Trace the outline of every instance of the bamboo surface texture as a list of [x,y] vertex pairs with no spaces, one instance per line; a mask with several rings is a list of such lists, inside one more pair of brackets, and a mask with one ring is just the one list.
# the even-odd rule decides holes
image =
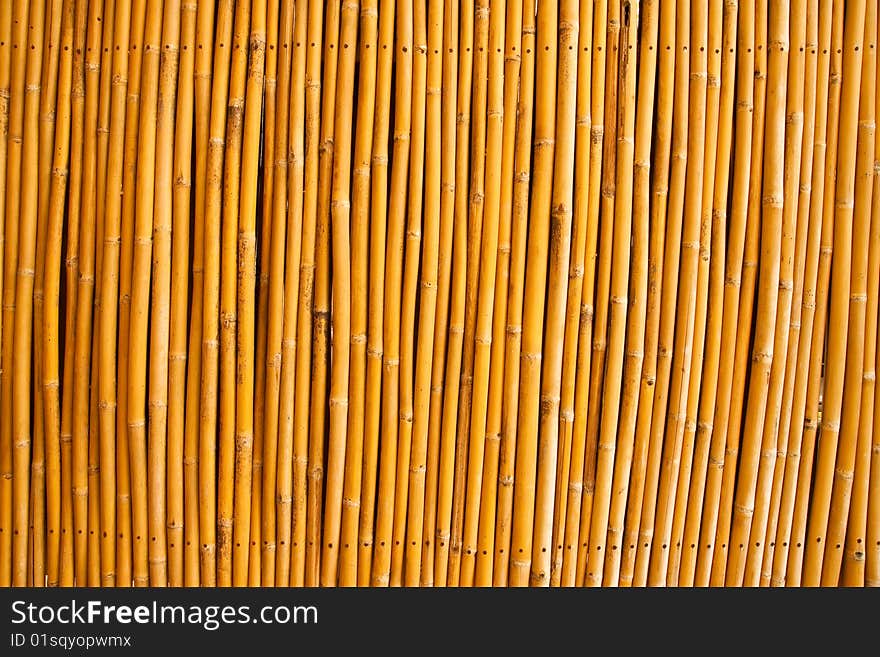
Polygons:
[[876,386],[880,284],[879,1],[858,0],[1,0],[0,25],[0,586],[880,586],[880,387]]

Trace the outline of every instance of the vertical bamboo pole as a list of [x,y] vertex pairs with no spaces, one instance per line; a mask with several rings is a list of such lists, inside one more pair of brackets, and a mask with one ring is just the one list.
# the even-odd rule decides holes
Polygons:
[[185,449],[185,414],[187,351],[188,301],[189,294],[190,218],[193,179],[192,170],[194,99],[194,68],[196,37],[197,4],[192,1],[181,4],[180,44],[173,163],[173,180],[170,293],[170,325],[168,367],[168,432],[167,499],[168,584],[174,588],[185,584],[185,561],[184,530],[187,463]]
[[201,544],[201,586],[215,586],[217,582],[217,526],[216,473],[219,322],[221,215],[222,170],[232,47],[231,43],[233,27],[233,4],[227,1],[220,5],[217,13],[212,85],[209,135],[206,170],[207,182],[204,217],[204,259],[202,325],[202,350],[200,402],[199,475],[200,507],[199,533]]
[[428,4],[427,19],[427,58],[425,76],[426,111],[424,130],[425,151],[424,192],[424,239],[422,243],[422,262],[414,389],[413,432],[411,458],[407,468],[409,495],[406,521],[404,583],[408,586],[418,586],[420,579],[421,543],[424,515],[425,482],[427,461],[429,412],[437,297],[440,239],[442,128],[441,95],[442,91],[443,3],[435,1]]
[[[513,519],[509,581],[510,586],[527,586],[534,556],[533,549],[547,548],[546,540],[535,542],[533,534],[539,463],[539,445],[547,441],[539,441],[539,409],[549,403],[540,399],[541,359],[551,217],[551,186],[554,149],[556,104],[555,94],[539,94],[536,104],[534,170],[536,179],[531,198],[525,296],[529,301],[523,322],[517,441]],[[537,16],[537,84],[549,89],[556,88],[557,8],[553,3],[540,4]],[[536,569],[546,568],[544,575],[549,576],[549,563],[535,563]],[[555,462],[545,463],[543,469],[555,471]],[[540,450],[544,462],[551,456],[545,449]],[[542,502],[546,493],[542,490],[538,501]],[[554,253],[560,248],[554,238]],[[546,475],[540,479],[543,485]]]
[[266,0],[253,0],[248,48],[249,52],[243,133],[243,152],[241,164],[241,183],[238,239],[238,331],[236,343],[236,410],[234,476],[235,487],[233,541],[233,585],[245,586],[248,582],[250,548],[252,473],[254,422],[254,357],[256,262],[256,227],[258,172],[266,45]]
[[359,71],[357,97],[357,111],[352,179],[351,226],[351,304],[350,375],[348,385],[349,406],[341,526],[341,545],[339,559],[339,584],[344,587],[357,585],[358,532],[364,451],[367,341],[367,329],[369,300],[369,271],[371,158],[376,111],[378,23],[378,0],[365,0],[360,8]]
[[[432,542],[437,527],[438,507],[437,501],[440,481],[441,424],[443,409],[444,378],[446,374],[447,339],[450,320],[450,307],[456,189],[456,161],[457,117],[455,112],[443,111],[441,121],[440,210],[440,229],[438,263],[438,278],[431,381],[424,508],[422,531],[422,552],[420,560],[420,586],[433,586],[436,542]],[[457,77],[458,45],[458,3],[445,3],[443,19],[442,100],[444,108],[457,107],[458,99]]]

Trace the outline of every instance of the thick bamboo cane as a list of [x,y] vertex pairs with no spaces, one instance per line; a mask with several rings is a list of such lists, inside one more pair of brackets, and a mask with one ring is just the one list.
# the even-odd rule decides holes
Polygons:
[[[636,109],[636,75],[637,55],[636,46],[639,21],[639,6],[625,1],[619,7],[620,34],[617,52],[610,50],[609,56],[618,58],[618,102],[615,133],[615,196],[611,254],[612,259],[609,284],[608,339],[606,348],[602,406],[599,430],[595,485],[589,528],[584,585],[601,586],[604,567],[603,547],[607,547],[607,537],[618,436],[625,360],[627,355],[626,333],[627,315],[632,303],[637,304],[639,299],[629,299],[630,251],[636,251],[634,257],[641,258],[638,252],[641,244],[633,245],[633,228],[634,152]],[[637,382],[641,371],[640,365],[637,372],[630,373],[629,382]],[[633,271],[634,280],[640,273]]]
[[130,318],[137,170],[140,87],[142,57],[140,53],[143,42],[146,17],[146,0],[140,0],[132,5],[127,83],[123,168],[121,247],[119,274],[119,304],[116,395],[117,401],[116,427],[117,447],[116,454],[117,488],[117,520],[116,563],[117,581],[129,584],[132,580],[132,537],[131,481],[127,415],[128,402],[128,345]]
[[[522,351],[520,357],[520,376],[513,518],[509,580],[511,586],[528,586],[533,558],[533,549],[547,548],[546,541],[541,545],[533,540],[539,460],[539,431],[540,409],[547,404],[540,399],[541,360],[551,218],[553,157],[555,144],[556,97],[550,93],[538,95],[535,112],[534,167],[535,182],[530,202],[530,220],[527,254],[529,265],[526,272],[525,297],[530,300],[523,319]],[[537,85],[553,90],[556,86],[557,14],[558,8],[550,3],[540,5],[537,17]],[[536,568],[546,567],[544,574],[549,579],[549,561],[546,565],[535,563]],[[543,465],[545,470],[555,471],[555,463]],[[542,449],[544,462],[550,456]],[[540,482],[545,486],[546,476]]]
[[530,171],[534,104],[535,34],[535,4],[529,0],[523,0],[522,13],[520,84],[518,94],[514,162],[514,176],[511,205],[511,268],[508,285],[508,310],[506,323],[504,351],[505,369],[502,383],[501,440],[499,459],[497,504],[495,523],[495,552],[493,556],[493,586],[507,585],[514,496],[514,483],[519,379],[528,219],[528,197],[531,175]]
[[671,151],[673,113],[674,109],[675,23],[676,3],[666,2],[660,6],[657,81],[657,125],[651,193],[650,239],[648,261],[648,288],[646,308],[645,351],[641,377],[635,439],[619,570],[619,580],[615,573],[609,573],[609,580],[624,586],[631,586],[637,553],[638,534],[648,463],[659,460],[659,443],[650,444],[650,431],[657,371],[661,293]]
[[383,342],[383,365],[381,415],[381,436],[377,503],[372,563],[370,571],[372,586],[385,586],[389,584],[391,564],[391,545],[394,515],[394,494],[397,469],[399,411],[399,394],[400,316],[404,239],[406,212],[406,189],[409,168],[412,107],[411,99],[413,72],[413,9],[411,1],[405,0],[397,6],[396,71],[394,144],[392,158],[392,172],[388,216],[388,232],[385,255]]
[[411,458],[407,468],[409,494],[406,519],[404,583],[408,586],[417,586],[420,580],[421,540],[423,531],[425,483],[427,465],[428,431],[437,297],[440,239],[442,128],[441,96],[442,90],[443,2],[428,3],[426,34],[427,58],[425,76],[425,101],[424,148],[425,156],[424,179],[424,222],[422,248],[422,262],[416,355]]
[[237,2],[232,39],[232,49],[229,88],[226,113],[226,131],[223,176],[223,204],[220,243],[219,344],[218,462],[217,475],[217,584],[224,587],[232,585],[233,521],[236,427],[236,346],[237,322],[238,235],[244,107],[248,62],[248,35],[250,28],[251,2]]
[[174,195],[174,134],[180,37],[181,6],[178,0],[166,4],[164,8],[160,62],[159,93],[157,108],[155,201],[153,228],[153,251],[152,294],[150,313],[149,434],[150,553],[151,585],[166,586],[168,582],[167,490],[168,408],[169,341],[170,337],[171,303],[172,216]]
[[760,582],[762,586],[769,586],[778,525],[786,458],[791,432],[791,417],[803,298],[807,240],[809,226],[810,184],[813,157],[811,147],[815,123],[815,69],[816,63],[815,48],[818,37],[818,1],[808,5],[799,5],[792,23],[792,42],[789,66],[793,79],[804,79],[803,92],[795,91],[800,86],[791,84],[788,89],[789,93],[795,92],[794,106],[789,114],[803,126],[799,144],[800,169],[798,173],[798,184],[792,185],[797,201],[787,199],[786,203],[797,203],[796,233],[794,237],[793,278],[794,289],[791,301],[791,314],[787,339],[787,353],[779,419],[779,430],[769,505],[768,522],[763,550]]
[[250,33],[247,50],[249,54],[245,103],[239,220],[237,240],[238,257],[238,329],[236,345],[236,415],[234,469],[235,494],[233,514],[233,585],[245,586],[248,582],[251,522],[250,517],[251,507],[254,423],[254,379],[256,259],[256,225],[261,118],[263,101],[266,48],[266,0],[253,0],[251,11]]
[[[784,163],[799,167],[799,158],[785,159],[786,124],[785,117],[788,64],[788,4],[771,2],[768,14],[768,73],[764,143],[760,271],[755,330],[748,386],[748,396],[741,444],[726,574],[726,585],[742,586],[746,566],[750,529],[753,524],[759,478],[763,480],[762,491],[772,479],[772,471],[760,478],[759,467],[762,453],[770,454],[775,451],[775,428],[765,426],[769,388],[771,384],[773,361],[782,362],[785,357],[784,350],[775,360],[776,346],[773,335],[785,333],[790,312],[790,294],[785,294],[787,301],[779,302],[780,288],[790,293],[792,286],[790,265],[782,274],[781,256],[790,264],[795,220],[793,212],[784,213]],[[766,523],[766,512],[757,521],[756,548],[760,548],[762,529],[760,525]]]
[[186,473],[188,468],[185,450],[185,416],[187,348],[188,302],[189,295],[190,211],[192,196],[192,173],[194,94],[194,67],[196,40],[197,4],[191,1],[181,4],[179,56],[173,163],[173,181],[170,292],[170,324],[168,366],[168,395],[167,518],[168,584],[174,588],[185,584],[185,557],[184,534]]
[[[291,236],[287,236],[288,162],[290,120],[290,103],[284,102],[276,105],[273,152],[270,168],[274,169],[272,198],[264,200],[271,208],[271,244],[266,245],[265,260],[269,261],[267,310],[268,314],[265,354],[264,410],[262,436],[261,525],[261,583],[268,586],[276,584],[276,564],[285,563],[284,570],[289,566],[289,536],[285,539],[288,549],[283,555],[278,549],[280,538],[276,526],[278,511],[284,514],[289,505],[275,498],[276,478],[282,474],[276,470],[278,449],[284,432],[281,424],[292,412],[281,415],[280,406],[283,399],[279,397],[283,372],[283,334],[286,317],[295,312],[297,287],[290,285],[293,303],[286,304],[285,265],[286,243],[296,244]],[[278,77],[277,96],[283,99],[291,97],[292,52],[294,15],[294,0],[289,0],[281,5],[278,41],[281,50],[278,62]],[[305,21],[297,21],[301,44]],[[296,331],[289,320],[286,325],[288,333]],[[296,280],[298,265],[294,264],[295,271],[288,274]],[[284,397],[285,404],[292,404],[288,397]]]
[[[791,535],[802,444],[805,431],[804,420],[814,319],[816,310],[820,239],[823,224],[822,213],[825,190],[825,141],[828,128],[829,50],[831,35],[831,6],[829,0],[821,4],[812,3],[808,8],[808,27],[815,22],[816,36],[808,46],[807,75],[814,75],[816,94],[813,102],[815,112],[812,141],[807,143],[805,131],[804,139],[811,161],[809,198],[805,199],[809,221],[804,268],[804,279],[800,312],[801,329],[797,345],[797,367],[794,377],[788,440],[773,558],[770,574],[770,584],[774,586],[784,585]],[[815,65],[810,73],[810,63],[815,60]],[[809,106],[805,97],[805,109]],[[810,14],[816,14],[811,21]],[[809,78],[806,83],[809,89]]]
[[352,182],[351,217],[351,305],[350,374],[348,384],[349,407],[343,490],[339,563],[339,585],[344,586],[356,586],[357,580],[358,531],[364,453],[366,377],[369,268],[371,158],[376,111],[378,23],[378,0],[365,0],[360,9],[358,56],[360,63],[357,94],[357,111]]
[[483,476],[486,451],[490,364],[497,269],[500,213],[502,137],[504,120],[504,70],[503,58],[506,10],[506,2],[496,2],[489,5],[488,38],[485,47],[488,52],[485,118],[485,193],[479,257],[478,287],[475,300],[476,307],[470,416],[467,430],[469,437],[462,548],[460,555],[460,585],[473,586],[476,559],[480,504],[485,483]]
[[364,439],[358,522],[357,586],[365,586],[370,584],[375,509],[381,402],[381,388],[384,327],[385,249],[388,191],[388,139],[390,127],[390,106],[380,100],[391,96],[392,63],[395,52],[394,36],[395,0],[383,0],[379,12],[377,51],[375,106],[373,124],[370,187],[370,210],[368,293],[369,298],[367,326],[366,375],[364,399]]
[[204,254],[202,329],[202,350],[200,404],[199,481],[200,496],[199,531],[201,546],[201,586],[215,586],[217,581],[217,536],[216,462],[217,440],[217,406],[219,331],[220,262],[222,169],[232,47],[233,3],[225,2],[218,7],[213,65],[209,135],[206,170],[207,182],[204,216]]
[[474,17],[473,2],[469,0],[459,8],[460,15],[458,53],[458,76],[456,148],[453,243],[453,261],[448,342],[442,417],[436,529],[435,534],[434,586],[446,586],[449,562],[454,482],[457,464],[463,463],[467,437],[456,432],[461,379],[465,316],[467,269],[468,168],[470,155],[469,143],[471,118],[471,86],[473,70]]
[[74,537],[72,481],[72,431],[73,420],[75,335],[77,308],[77,290],[78,270],[80,198],[82,174],[82,157],[84,122],[85,86],[84,48],[87,14],[86,2],[78,2],[74,21],[73,66],[71,97],[71,133],[69,187],[67,202],[67,232],[65,280],[66,291],[64,345],[64,369],[62,387],[62,410],[60,434],[61,452],[61,549],[59,582],[60,586],[72,586],[74,582]]
[[[264,98],[262,159],[269,165],[262,168],[262,197],[258,202],[260,233],[256,244],[259,273],[257,297],[255,362],[254,367],[254,406],[253,410],[254,430],[252,453],[250,528],[250,539],[248,565],[248,586],[257,586],[261,583],[262,569],[262,540],[263,436],[265,403],[267,332],[269,319],[268,315],[271,239],[274,190],[275,132],[277,93],[278,44],[280,20],[280,3],[269,3],[267,9],[267,27],[265,51]],[[300,40],[300,52],[305,49]]]
[[300,272],[300,286],[297,315],[296,385],[295,408],[301,409],[295,421],[294,436],[294,487],[295,497],[293,523],[294,531],[290,582],[295,586],[303,586],[305,576],[307,509],[307,488],[312,485],[308,476],[309,454],[309,414],[303,411],[309,407],[311,393],[310,372],[312,356],[312,316],[318,204],[317,186],[320,146],[322,24],[323,3],[313,2],[308,7],[307,40],[310,46],[306,56],[305,91],[305,140],[304,207]]
[[340,50],[337,73],[333,163],[330,208],[333,288],[331,330],[333,340],[329,400],[329,443],[327,459],[327,478],[323,525],[323,539],[320,582],[325,586],[336,585],[337,579],[347,436],[349,371],[351,330],[351,168],[353,101],[359,3],[355,0],[345,0],[340,13]]
[[[856,174],[856,153],[860,88],[860,79],[866,3],[856,2],[845,6],[843,41],[843,77],[840,100],[841,109],[834,199],[835,203],[833,235],[836,248],[831,264],[830,313],[835,319],[829,322],[822,403],[821,430],[807,531],[802,585],[807,586],[820,585],[832,495],[832,490],[842,417],[846,367],[851,288],[854,191]],[[853,317],[855,328],[853,358],[861,361],[863,342],[858,319]],[[854,427],[847,411],[847,429],[857,433],[857,418]],[[856,361],[851,367],[861,368]],[[857,401],[853,412],[858,413]]]
[[670,393],[670,383],[674,346],[677,299],[677,278],[681,253],[685,199],[687,185],[689,102],[689,4],[678,2],[675,13],[676,22],[673,124],[670,173],[664,246],[661,306],[658,335],[658,357],[650,426],[649,449],[632,586],[645,586],[648,582],[648,572],[655,528],[657,505],[661,505],[661,532],[665,523],[662,506],[667,489],[664,483],[676,471],[681,448],[673,436],[669,442],[664,442],[663,436]]
[[[838,586],[848,519],[852,523],[851,505],[856,457],[858,448],[866,334],[866,318],[868,287],[868,264],[873,184],[873,166],[875,134],[874,113],[875,94],[871,93],[875,85],[876,62],[874,52],[877,30],[876,3],[866,3],[865,31],[862,43],[869,56],[862,55],[861,78],[857,131],[857,141],[852,238],[852,260],[849,297],[849,317],[840,443],[838,447],[834,469],[824,558],[822,564],[821,585],[826,586]],[[876,292],[877,287],[875,278],[869,287]]]
[[23,0],[18,1],[6,21],[12,23],[6,30],[11,52],[9,67],[10,72],[7,87],[7,110],[5,140],[4,202],[2,318],[0,336],[8,336],[2,342],[2,361],[0,365],[0,535],[0,585],[10,586],[12,582],[13,507],[12,374],[13,341],[12,336],[15,310],[15,289],[14,280],[18,256],[18,233],[20,198],[19,194],[23,120],[24,80],[26,57],[26,38],[28,3]]
[[620,446],[616,452],[607,520],[607,543],[610,547],[603,557],[598,550],[588,556],[587,572],[597,573],[600,558],[604,563],[602,576],[595,578],[610,586],[618,586],[619,579],[622,539],[634,451],[634,444],[644,356],[648,286],[650,225],[651,159],[656,84],[659,2],[648,0],[639,8],[642,38],[639,48],[639,82],[637,90],[633,160],[632,223],[632,263],[628,285],[630,309],[622,375],[620,416],[618,429]]
[[[301,91],[304,86],[306,21],[295,21],[296,35],[290,32],[290,18],[306,10],[302,5],[298,11],[291,5],[282,12],[281,46],[283,51],[281,59],[281,90],[290,101],[278,107],[276,130],[280,129],[282,120],[288,121],[287,129],[277,133],[276,181],[273,187],[273,194],[278,193],[278,225],[272,227],[273,241],[267,259],[273,260],[270,274],[268,303],[278,313],[278,304],[284,304],[280,327],[274,315],[270,320],[273,361],[265,363],[265,372],[272,371],[272,379],[266,379],[265,391],[271,395],[270,417],[272,422],[264,440],[265,456],[263,487],[263,545],[266,562],[261,569],[262,582],[288,585],[290,578],[291,556],[290,548],[294,475],[293,440],[297,297],[299,293],[299,266],[302,232],[304,161],[304,99]],[[288,221],[282,205],[289,202],[293,220],[290,230],[286,230]],[[286,259],[290,263],[283,277],[280,272]],[[277,425],[277,453],[275,445],[275,429]],[[294,60],[287,53],[292,47]],[[283,301],[277,298],[283,292]],[[279,342],[278,329],[282,332]],[[294,70],[289,69],[292,60]],[[280,239],[286,232],[286,240]]]
[[[148,563],[155,555],[151,543],[159,543],[159,527],[150,527],[156,500],[151,499],[153,491],[151,457],[157,454],[157,447],[148,439],[145,414],[147,403],[147,357],[153,222],[156,196],[155,192],[158,106],[158,86],[160,74],[160,48],[163,8],[158,2],[148,2],[143,47],[138,137],[137,196],[135,203],[135,222],[132,269],[131,305],[128,346],[129,356],[127,411],[132,495],[132,527],[134,534],[134,562],[133,577],[135,586],[146,586],[157,578],[159,582],[164,576],[160,568]],[[164,480],[156,489],[164,502]],[[164,518],[161,519],[162,547],[164,552]],[[161,454],[164,463],[165,449],[162,445]]]
[[99,437],[102,461],[107,465],[102,471],[102,525],[108,536],[102,536],[102,569],[105,576],[103,585],[115,584],[117,548],[116,467],[117,459],[116,352],[120,235],[122,204],[122,186],[125,134],[127,79],[129,64],[129,31],[131,20],[131,8],[125,4],[115,13],[114,42],[113,73],[114,81],[111,88],[110,113],[110,136],[108,145],[106,195],[104,201],[104,237],[101,245],[104,280],[102,284],[99,323],[98,377]]
[[[447,340],[450,317],[450,306],[453,248],[453,234],[456,193],[456,155],[457,117],[455,112],[446,111],[442,113],[441,137],[440,202],[440,229],[438,263],[438,278],[432,366],[425,485],[424,514],[422,528],[422,552],[420,560],[420,585],[434,586],[434,558],[436,543],[432,541],[437,527],[441,440],[441,422],[443,410],[444,377],[446,373]],[[458,47],[458,3],[446,3],[444,7],[443,20],[442,103],[447,109],[458,105],[457,77]]]
[[390,585],[401,586],[405,543],[406,515],[409,488],[409,472],[412,448],[414,367],[416,304],[421,237],[424,182],[425,121],[427,60],[427,29],[426,6],[414,4],[413,25],[413,63],[409,185],[407,200],[407,218],[401,306],[399,386],[398,443],[391,556]]
[[586,431],[585,464],[580,482],[582,489],[575,577],[578,584],[584,582],[598,455],[601,404],[593,392],[602,388],[607,334],[608,309],[611,270],[616,168],[616,118],[618,91],[618,80],[619,2],[613,0],[610,10],[607,1],[594,3],[593,29],[594,33],[594,58],[591,79],[592,86],[590,172],[589,221],[597,224],[598,253],[591,235],[589,250],[596,258],[596,290],[593,296],[585,296],[594,290],[584,289],[584,303],[590,303],[589,345],[590,355],[589,375],[586,374],[586,363],[581,365],[585,375],[576,385],[589,387],[584,429],[576,428],[575,432]]
[[[756,8],[754,23],[755,66],[754,71],[752,149],[748,185],[748,197],[746,207],[746,226],[743,258],[739,278],[739,306],[737,321],[730,397],[727,401],[724,436],[726,440],[724,461],[732,466],[722,470],[720,498],[718,504],[716,535],[712,550],[710,584],[716,586],[723,584],[726,564],[737,469],[732,465],[737,462],[744,414],[744,397],[748,371],[749,346],[751,338],[756,290],[756,276],[759,254],[759,226],[761,202],[765,103],[766,99],[767,61],[766,51],[767,31],[767,3],[762,1]],[[721,425],[717,415],[715,425]]]
[[803,442],[801,452],[789,553],[785,573],[786,585],[800,587],[802,580],[807,525],[810,506],[810,492],[814,469],[816,436],[819,427],[821,387],[823,383],[823,371],[822,360],[825,354],[826,328],[830,288],[832,244],[834,235],[834,193],[839,135],[839,120],[843,58],[844,3],[835,3],[830,17],[831,59],[829,80],[828,129],[824,173],[824,194],[822,206],[822,222],[815,303],[816,308],[809,362],[810,377],[807,384]]
[[[852,493],[846,532],[840,583],[845,586],[864,586],[866,582],[865,543],[870,484],[872,434],[877,431],[874,422],[876,375],[876,346],[878,311],[878,286],[869,283],[880,280],[880,205],[877,162],[880,151],[880,143],[875,136],[872,156],[873,162],[867,183],[871,185],[870,226],[867,241],[868,257],[866,273],[868,280],[865,324],[863,373],[861,383],[859,420]],[[867,118],[869,126],[876,121],[877,93],[876,88],[876,67],[877,17],[878,9],[875,3],[869,3],[866,12],[865,38],[868,46],[863,62],[863,83],[866,76],[869,83],[865,90],[869,95],[874,88],[874,97],[870,99],[862,98],[873,112]]]
[[45,245],[44,293],[48,311],[43,315],[43,377],[42,388],[46,450],[47,498],[47,585],[57,587],[59,578],[61,511],[60,394],[59,395],[60,301],[61,264],[65,197],[68,175],[68,163],[70,146],[71,112],[72,53],[75,6],[74,0],[67,0],[63,5],[59,45],[60,57],[57,81],[57,97],[60,102],[54,125],[54,146],[52,160],[52,184],[48,200]]
[[340,2],[329,3],[325,19],[324,61],[322,96],[321,145],[319,159],[314,291],[312,309],[312,358],[308,482],[306,563],[305,586],[319,586],[321,549],[321,524],[324,487],[324,459],[328,388],[330,292],[330,229],[329,220],[334,152],[334,121],[338,57],[336,49],[339,39]]

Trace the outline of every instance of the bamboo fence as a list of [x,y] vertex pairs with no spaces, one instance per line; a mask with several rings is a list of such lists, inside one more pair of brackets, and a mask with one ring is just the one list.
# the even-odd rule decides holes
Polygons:
[[4,0],[0,25],[0,586],[880,586],[880,390],[876,383],[880,294],[880,163],[877,0]]

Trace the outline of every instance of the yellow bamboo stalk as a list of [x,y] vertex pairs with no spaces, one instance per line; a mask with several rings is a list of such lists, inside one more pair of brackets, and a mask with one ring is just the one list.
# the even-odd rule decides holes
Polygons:
[[422,553],[421,541],[423,530],[426,470],[427,466],[428,432],[436,314],[440,240],[442,129],[441,95],[442,91],[443,3],[435,1],[428,4],[426,31],[427,58],[425,76],[425,100],[424,149],[425,155],[424,178],[424,239],[422,243],[421,287],[419,304],[417,357],[413,395],[414,399],[411,460],[407,465],[409,493],[406,518],[404,583],[408,586],[417,586],[421,578],[420,565]]
[[350,374],[348,385],[349,406],[342,507],[339,565],[339,585],[344,586],[356,586],[358,576],[358,536],[364,452],[368,306],[369,292],[369,269],[371,158],[373,146],[373,134],[376,115],[378,22],[379,6],[378,0],[365,0],[360,9],[358,57],[360,61],[357,95],[357,111],[353,168],[352,172],[351,227],[351,306]]
[[[538,95],[535,112],[534,167],[535,183],[532,190],[527,258],[530,265],[526,270],[525,296],[529,301],[523,322],[519,399],[513,518],[509,580],[511,586],[527,586],[534,556],[533,549],[547,548],[546,540],[535,543],[533,533],[539,464],[544,461],[544,470],[555,471],[555,464],[546,463],[550,454],[540,448],[539,433],[539,409],[548,403],[539,399],[540,391],[542,340],[551,217],[551,174],[554,163],[556,98],[550,93]],[[537,85],[554,90],[557,80],[556,58],[557,44],[556,39],[557,7],[549,2],[540,5],[537,17]],[[546,483],[541,489],[539,501],[544,502]],[[549,562],[543,575],[549,578]],[[535,563],[537,569],[545,567],[543,563]],[[540,479],[542,484],[547,480],[545,475]],[[554,243],[554,253],[560,248]]]
[[[305,72],[305,21],[296,21],[297,35],[291,33],[290,19],[300,12],[289,4],[282,12],[283,26],[281,32],[282,93],[286,93],[294,110],[288,121],[288,104],[278,108],[277,137],[277,181],[273,187],[273,203],[289,203],[288,198],[293,200],[293,223],[284,240],[287,219],[282,209],[277,210],[279,225],[272,227],[273,239],[269,256],[273,268],[283,268],[285,259],[291,263],[286,270],[286,278],[278,274],[270,278],[268,303],[276,310],[278,303],[283,303],[283,326],[273,317],[271,323],[271,348],[275,358],[265,364],[267,372],[272,371],[272,378],[266,380],[266,390],[271,396],[270,419],[272,432],[264,442],[263,517],[263,546],[266,562],[261,569],[264,584],[287,585],[290,575],[290,533],[293,475],[293,394],[296,347],[296,316],[299,275],[299,253],[302,230],[303,140],[303,94],[295,92],[303,87]],[[290,79],[291,45],[294,51],[296,80]],[[280,365],[280,400],[276,395],[279,391],[277,378]],[[272,491],[277,484],[277,495],[273,496]],[[282,302],[277,298],[282,292],[284,297]],[[284,331],[279,340],[278,329]]]
[[194,71],[196,40],[197,3],[189,1],[181,5],[179,53],[173,163],[173,181],[170,292],[170,324],[168,366],[168,400],[167,517],[168,584],[173,587],[184,586],[187,553],[184,543],[187,461],[185,434],[185,418],[188,305],[189,291],[190,215],[193,182],[192,177],[194,94]]
[[217,415],[220,272],[222,164],[225,139],[227,103],[229,87],[233,24],[233,5],[227,1],[220,5],[217,13],[213,68],[209,135],[206,172],[207,182],[204,217],[204,253],[201,380],[200,399],[199,480],[200,513],[199,530],[201,545],[201,585],[214,587],[217,582],[217,510],[216,487]]
[[442,102],[447,111],[442,112],[441,127],[440,202],[440,229],[438,263],[438,279],[434,328],[433,359],[431,370],[431,383],[425,483],[424,514],[422,522],[422,550],[419,562],[420,572],[419,585],[433,586],[436,542],[432,542],[437,526],[440,470],[441,426],[448,337],[453,253],[453,235],[456,188],[455,184],[456,164],[457,115],[447,108],[457,107],[458,15],[458,3],[444,3],[443,21]]
[[[873,183],[873,164],[875,144],[874,104],[875,96],[872,92],[875,84],[876,60],[874,53],[877,28],[876,3],[866,3],[865,31],[862,44],[867,46],[868,56],[862,55],[861,78],[858,115],[855,181],[855,203],[852,233],[852,260],[849,297],[849,317],[840,442],[834,469],[824,558],[822,564],[821,585],[826,586],[838,586],[848,522],[854,520],[851,507],[854,473],[858,448],[866,334],[866,319],[868,288],[868,265]],[[870,289],[876,290],[877,286],[870,283]]]

